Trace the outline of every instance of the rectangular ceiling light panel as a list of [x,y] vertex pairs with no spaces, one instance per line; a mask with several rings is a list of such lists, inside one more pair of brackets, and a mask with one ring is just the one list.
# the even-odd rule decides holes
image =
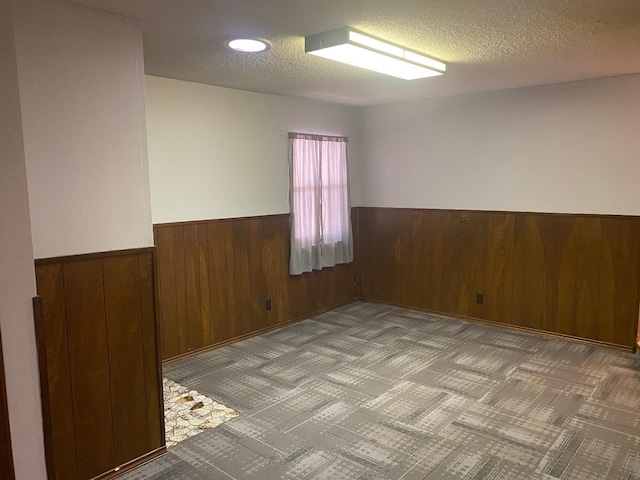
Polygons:
[[446,71],[446,64],[420,54],[405,49],[346,27],[305,37],[305,51],[308,53],[366,69],[408,80],[441,75]]

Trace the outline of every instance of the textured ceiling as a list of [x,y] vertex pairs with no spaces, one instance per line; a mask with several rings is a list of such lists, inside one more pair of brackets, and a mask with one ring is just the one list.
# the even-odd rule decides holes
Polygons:
[[[145,69],[148,74],[265,93],[306,97],[351,105],[369,105],[443,96],[636,73],[640,72],[640,0],[324,0],[320,1],[298,0],[73,0],[77,3],[141,20],[144,40]],[[344,65],[304,53],[304,36],[340,27],[349,26],[429,55],[446,62],[449,68],[445,76],[407,81]],[[236,53],[224,48],[223,41],[235,36],[257,36],[269,40],[273,48],[261,54]]]

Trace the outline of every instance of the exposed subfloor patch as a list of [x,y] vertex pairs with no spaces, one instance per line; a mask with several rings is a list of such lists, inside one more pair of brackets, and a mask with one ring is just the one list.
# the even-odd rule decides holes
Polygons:
[[206,430],[211,429],[239,415],[236,411],[221,404],[208,397],[175,382],[167,378],[163,378],[164,407],[166,444],[167,448],[171,447],[184,440]]

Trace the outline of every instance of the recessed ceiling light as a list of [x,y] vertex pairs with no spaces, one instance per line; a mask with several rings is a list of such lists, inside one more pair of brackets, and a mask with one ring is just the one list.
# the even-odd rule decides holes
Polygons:
[[236,51],[254,53],[261,52],[266,50],[270,47],[269,43],[264,40],[255,38],[239,38],[237,39],[231,39],[226,41],[225,45],[229,48]]

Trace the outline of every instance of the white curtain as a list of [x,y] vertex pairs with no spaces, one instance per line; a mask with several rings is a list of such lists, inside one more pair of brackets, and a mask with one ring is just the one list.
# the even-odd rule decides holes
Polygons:
[[350,215],[349,182],[347,159],[347,137],[338,137],[293,133],[289,133],[290,149],[289,161],[290,181],[290,207],[291,239],[290,274],[296,275],[313,270],[353,261],[353,247]]

